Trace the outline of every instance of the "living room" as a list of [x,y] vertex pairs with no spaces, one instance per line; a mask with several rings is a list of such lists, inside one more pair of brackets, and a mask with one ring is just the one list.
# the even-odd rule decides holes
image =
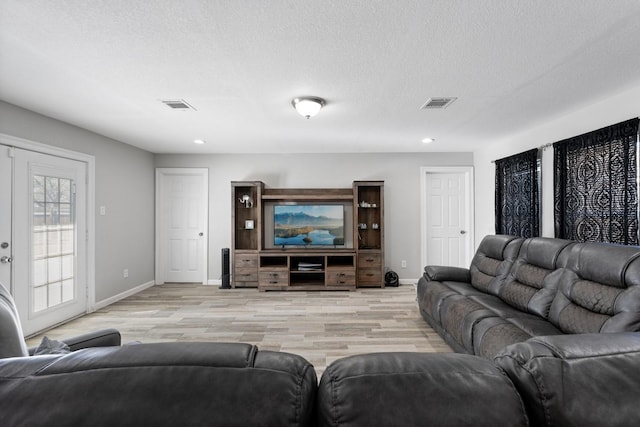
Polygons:
[[[494,233],[495,160],[640,116],[640,56],[635,36],[640,36],[638,2],[622,2],[618,10],[605,1],[571,2],[567,5],[507,6],[502,2],[482,1],[473,8],[506,9],[499,19],[514,19],[527,12],[533,14],[518,38],[521,50],[511,50],[501,44],[485,51],[487,62],[465,62],[457,56],[450,63],[467,72],[457,74],[459,86],[438,86],[421,79],[419,93],[411,96],[403,112],[440,115],[418,118],[403,130],[404,119],[394,122],[393,103],[375,110],[371,105],[384,105],[377,91],[361,92],[358,99],[348,99],[325,84],[318,90],[311,79],[293,84],[259,108],[246,111],[247,119],[237,118],[231,127],[239,131],[254,128],[235,141],[229,127],[220,133],[192,122],[185,114],[216,116],[225,105],[211,108],[211,100],[201,99],[191,87],[189,93],[156,93],[148,101],[151,105],[166,97],[183,97],[201,109],[193,112],[151,111],[125,117],[113,106],[127,97],[120,91],[102,105],[97,98],[83,98],[82,90],[91,88],[94,96],[110,89],[94,90],[102,82],[114,84],[126,67],[114,66],[112,76],[102,81],[108,71],[82,76],[88,64],[60,65],[74,55],[72,47],[56,52],[52,43],[48,56],[62,55],[59,61],[50,60],[36,44],[57,33],[58,26],[46,27],[46,12],[33,12],[34,25],[12,34],[16,27],[25,25],[30,7],[42,6],[48,14],[53,6],[6,3],[1,10],[15,22],[0,17],[0,55],[6,54],[0,79],[0,146],[50,147],[93,157],[93,192],[89,212],[92,217],[93,259],[88,267],[90,285],[88,311],[99,310],[154,286],[156,279],[156,168],[207,168],[209,175],[207,284],[215,288],[222,283],[221,249],[231,247],[231,181],[262,181],[271,188],[346,188],[356,180],[383,180],[385,184],[385,264],[399,274],[401,286],[411,288],[424,273],[423,198],[421,167],[473,167],[473,196],[471,237],[474,253],[483,238]],[[543,149],[542,154],[541,236],[554,237],[553,184],[553,149]],[[190,143],[197,135],[170,136],[185,148],[153,146],[166,138],[160,130],[155,137],[132,127],[147,114],[159,127],[190,127],[211,135],[202,147]],[[388,12],[390,6],[361,4],[347,9],[353,15],[359,6],[385,23],[381,31],[400,31],[392,18],[407,19],[413,9],[425,12],[417,2],[406,2],[407,9],[395,15],[378,16],[375,5]],[[326,97],[326,105],[311,119],[301,118],[291,106],[291,99],[304,93]],[[387,45],[386,37],[377,34],[366,52],[385,50],[378,60],[369,58],[364,65],[372,67],[384,59],[411,56],[385,52],[403,49]],[[369,87],[389,85],[407,95],[418,88],[404,88],[405,72],[385,63],[390,75]],[[491,92],[507,74],[492,77],[491,60],[500,59],[496,68],[533,69],[525,77],[506,80],[501,92]],[[468,35],[447,46],[460,49],[494,23],[491,12],[483,11],[484,25],[474,24]],[[443,111],[418,111],[427,97],[454,96],[459,98]],[[264,131],[264,111],[277,110],[274,126],[293,129],[285,136]],[[61,26],[93,15],[78,5],[77,16],[71,11],[60,12]],[[89,27],[83,50],[93,41],[104,49],[111,47],[99,28],[94,33]],[[349,127],[349,118],[357,117],[360,103],[368,104],[363,112],[372,128]],[[510,36],[519,25],[511,23],[504,32],[485,34],[492,41]],[[419,61],[416,66],[404,59],[402,64],[412,68],[412,78],[427,68],[428,61]],[[82,25],[59,38],[59,46],[78,38]],[[97,113],[63,119],[65,111],[90,110],[94,105]],[[239,102],[220,86],[222,104]],[[539,24],[546,36],[525,42]],[[473,131],[444,136],[449,129],[464,129],[469,122]],[[461,27],[456,14],[463,6],[461,2],[447,19]],[[324,129],[327,121],[338,130],[349,130],[340,134]],[[100,47],[96,47],[87,62],[98,61]],[[273,13],[253,4],[255,15]],[[269,90],[252,93],[256,98],[268,98]],[[401,39],[413,38],[422,27],[418,26]],[[428,135],[436,141],[425,145],[419,140]],[[556,16],[553,26],[538,21]],[[34,92],[40,91],[45,102],[38,104]],[[434,2],[437,11],[448,10],[441,2]],[[318,53],[312,43],[314,54],[327,59],[333,55]],[[325,28],[318,23],[314,30],[325,35]],[[54,101],[70,95],[59,108]],[[395,93],[382,100],[397,102]],[[557,50],[541,48],[557,42]],[[522,110],[526,113],[512,116],[506,113]],[[33,88],[27,88],[27,79],[33,79]],[[436,124],[441,117],[448,126]],[[340,24],[326,25],[334,31]],[[557,18],[563,12],[572,17]],[[364,38],[372,33],[367,26]],[[312,66],[303,70],[312,75]]]

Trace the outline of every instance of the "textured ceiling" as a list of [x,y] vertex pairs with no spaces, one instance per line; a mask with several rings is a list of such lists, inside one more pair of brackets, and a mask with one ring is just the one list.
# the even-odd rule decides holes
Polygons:
[[[233,153],[470,151],[640,84],[640,0],[397,0],[391,1],[297,0],[249,0],[235,1],[187,0],[0,0],[0,99],[156,153],[224,152]],[[316,117],[306,121],[291,108],[291,99],[304,94],[324,97],[328,104]],[[418,110],[430,96],[459,98],[445,110]],[[160,99],[184,99],[198,111],[175,111],[162,104]],[[437,140],[427,146],[419,141],[427,135]],[[196,138],[208,141],[200,147],[191,142]]]

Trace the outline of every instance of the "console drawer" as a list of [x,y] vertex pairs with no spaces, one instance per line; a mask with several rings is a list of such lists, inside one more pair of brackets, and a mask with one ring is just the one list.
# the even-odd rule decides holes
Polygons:
[[326,286],[355,286],[355,278],[356,274],[354,269],[327,269],[326,274]]
[[234,282],[255,282],[257,285],[258,278],[258,274],[257,269],[237,268],[234,274]]
[[289,274],[288,270],[269,270],[265,271],[259,271],[259,286],[289,286]]
[[358,269],[373,268],[380,268],[382,265],[382,257],[380,253],[361,253],[358,257]]
[[362,269],[358,269],[358,286],[369,286],[373,285],[377,286],[381,286],[382,282],[382,271],[378,268],[376,269],[364,268]]
[[236,254],[234,261],[234,268],[237,272],[240,269],[248,269],[252,268],[257,270],[258,266],[258,254],[247,254],[241,253],[243,254]]

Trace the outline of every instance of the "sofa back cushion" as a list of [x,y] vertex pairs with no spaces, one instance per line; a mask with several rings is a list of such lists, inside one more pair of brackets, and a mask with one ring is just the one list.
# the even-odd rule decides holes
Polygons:
[[599,243],[581,243],[576,249],[575,254],[560,278],[559,287],[550,309],[549,320],[565,333],[582,333],[640,331],[640,248],[636,247]]
[[556,293],[562,271],[557,267],[563,267],[567,264],[571,250],[576,244],[568,240],[539,237],[527,239],[522,245],[518,255],[504,281],[497,281],[492,284],[490,292],[497,295],[506,303],[524,312],[535,314],[544,318],[548,317],[550,307]]
[[12,297],[8,290],[0,282],[0,359],[4,358],[28,356],[27,348],[23,337],[21,325],[17,310]]
[[497,280],[502,280],[508,272],[511,265],[517,254],[524,239],[513,236],[505,235],[488,235],[481,242],[471,263],[470,269],[471,285],[475,288],[484,292],[488,293],[492,283]]

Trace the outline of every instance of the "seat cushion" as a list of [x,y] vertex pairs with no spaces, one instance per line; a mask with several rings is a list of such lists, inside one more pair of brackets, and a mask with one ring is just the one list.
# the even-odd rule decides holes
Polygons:
[[454,354],[386,353],[353,356],[341,359],[331,364],[322,375],[318,391],[317,408],[319,427],[339,426],[344,427],[412,427],[425,426],[454,427],[470,425],[475,427],[488,426],[528,426],[527,418],[521,401],[509,379],[490,361],[468,355]]

